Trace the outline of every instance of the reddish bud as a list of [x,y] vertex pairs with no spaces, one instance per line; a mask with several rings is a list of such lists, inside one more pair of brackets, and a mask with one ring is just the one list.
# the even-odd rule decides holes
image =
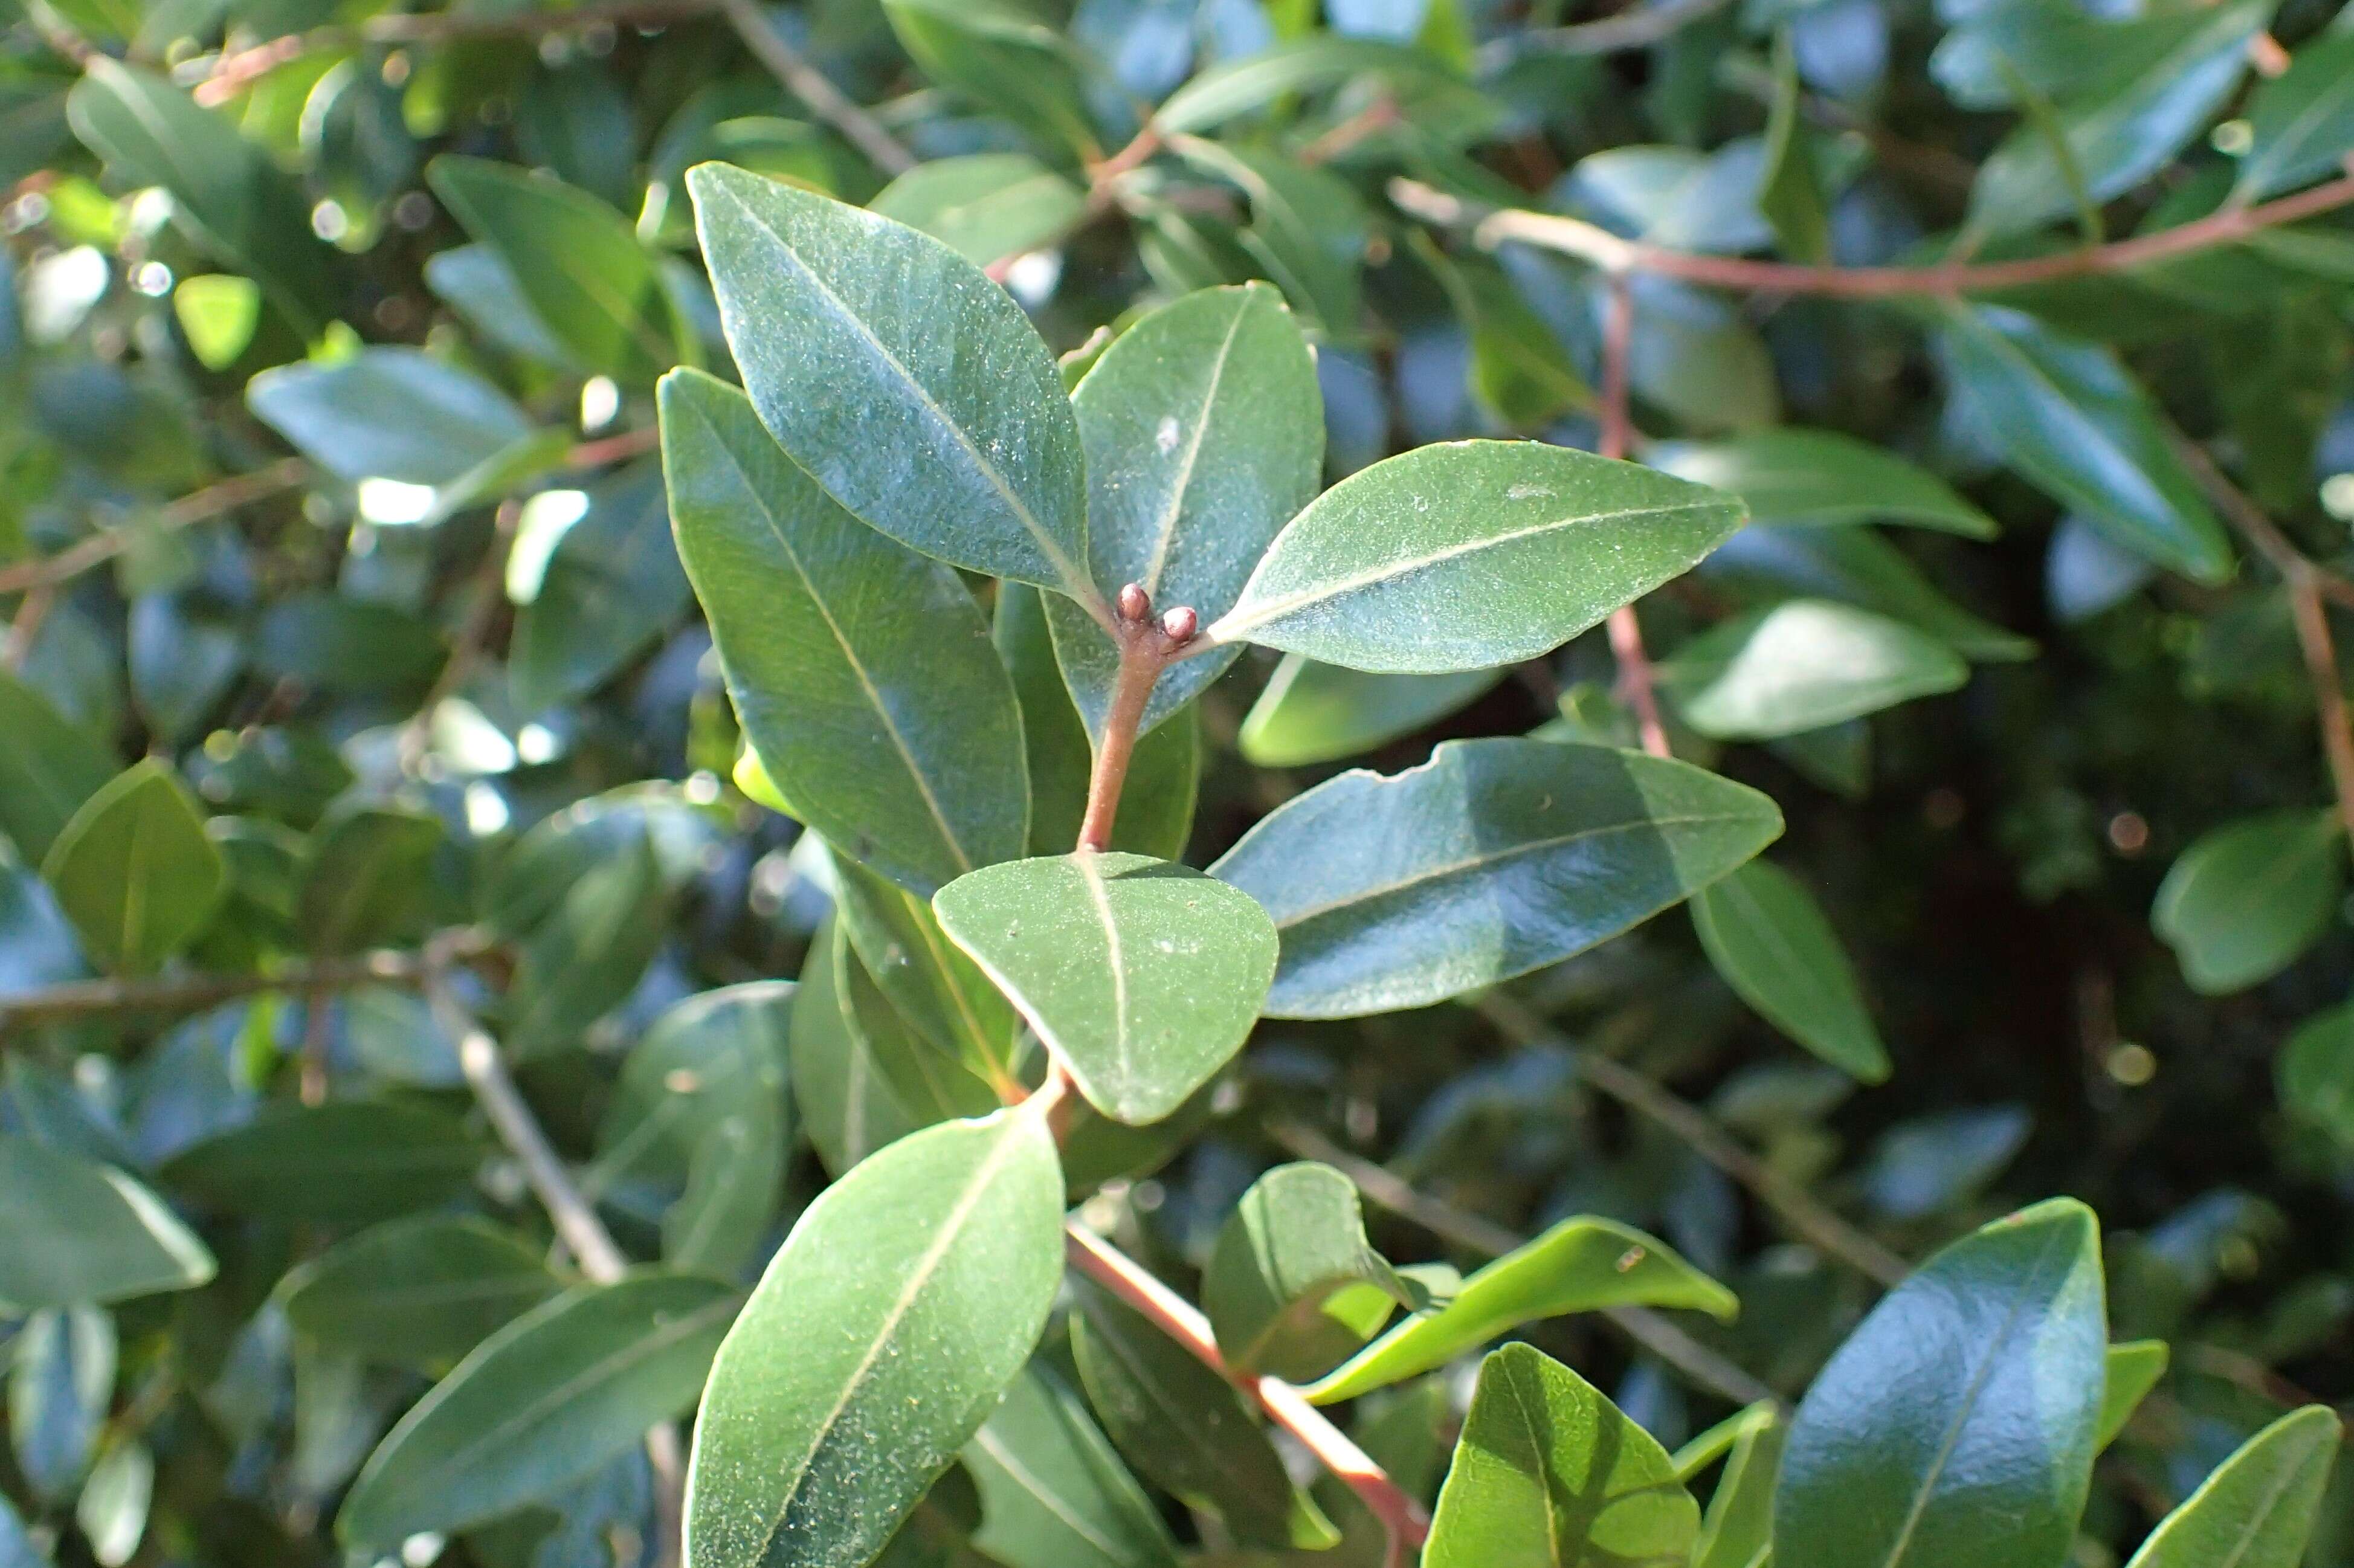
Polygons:
[[1142,587],[1135,583],[1129,583],[1119,589],[1116,599],[1116,607],[1120,619],[1130,623],[1140,623],[1149,616],[1150,609],[1150,598]]
[[1171,643],[1182,646],[1193,639],[1198,630],[1198,614],[1192,607],[1179,607],[1170,610],[1163,618],[1161,627]]

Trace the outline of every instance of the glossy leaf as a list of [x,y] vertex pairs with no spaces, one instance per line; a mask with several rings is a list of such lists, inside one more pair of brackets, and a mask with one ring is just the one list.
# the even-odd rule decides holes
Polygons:
[[2342,1422],[2328,1407],[2311,1404],[2280,1418],[2252,1438],[2206,1478],[2198,1490],[2150,1533],[2127,1568],[2292,1568],[2303,1563],[2343,1436]]
[[1062,1277],[1062,1182],[1051,1134],[1035,1113],[1018,1109],[915,1133],[857,1165],[804,1212],[720,1351],[696,1428],[687,1493],[686,1551],[697,1568],[762,1568],[868,1562],[938,1474],[977,1431],[1033,1351]]
[[1245,1544],[1274,1549],[1322,1550],[1337,1543],[1340,1536],[1314,1502],[1294,1485],[1271,1441],[1254,1421],[1238,1391],[1135,1311],[1098,1292],[1088,1291],[1071,1322],[1072,1350],[1087,1394],[1113,1440],[1145,1476],[1189,1506],[1214,1513]]
[[1541,443],[1470,441],[1425,447],[1353,474],[1313,503],[1278,535],[1231,610],[1209,628],[1215,641],[1250,641],[1361,670],[1437,672],[1495,666],[1543,653],[1599,621],[1612,610],[1686,570],[1733,533],[1743,516],[1738,501],[1649,470]]
[[550,176],[475,158],[443,155],[428,169],[428,182],[468,233],[493,250],[537,320],[579,369],[642,387],[683,360],[691,364],[697,355],[653,257],[641,245],[619,213],[593,196]]
[[1968,666],[1952,649],[1893,620],[1826,600],[1797,599],[1725,622],[1682,647],[1659,673],[1684,722],[1705,736],[1727,739],[1771,738],[1816,730],[1918,698],[1958,689],[1968,679]]
[[1070,181],[1025,154],[985,153],[940,159],[921,164],[893,180],[869,205],[871,211],[940,239],[976,265],[987,266],[1055,242],[1078,225],[1086,214],[1086,197]]
[[[1120,334],[1072,395],[1087,468],[1089,559],[1094,581],[1108,598],[1135,581],[1160,610],[1190,606],[1207,625],[1229,609],[1271,539],[1316,494],[1323,463],[1322,405],[1308,346],[1275,289],[1254,284],[1197,292],[1150,313]],[[1078,605],[1056,597],[1045,603],[1059,661],[1090,736],[1100,735],[1118,670],[1118,652],[1109,639]],[[1174,665],[1157,682],[1143,721],[1148,730],[1208,686],[1240,652],[1231,648]]]
[[1052,1372],[1034,1362],[1009,1388],[1003,1400],[963,1450],[962,1460],[980,1491],[984,1523],[973,1544],[1004,1568],[1176,1568],[1176,1547],[1157,1510],[1076,1395]]
[[355,485],[372,478],[431,488],[451,484],[535,433],[531,421],[504,393],[476,376],[419,350],[397,346],[375,346],[337,363],[307,362],[267,370],[247,385],[247,402],[254,415],[326,471]]
[[153,969],[202,930],[226,889],[227,872],[218,851],[207,836],[195,803],[167,765],[151,758],[118,775],[83,802],[48,846],[41,869],[90,955],[112,969],[135,973]]
[[233,1212],[292,1219],[328,1221],[380,1219],[441,1202],[469,1189],[484,1151],[461,1121],[444,1112],[397,1101],[346,1099],[313,1107],[274,1106],[248,1124],[198,1141],[173,1158],[160,1173],[167,1185]]
[[204,1285],[217,1270],[212,1255],[154,1192],[119,1170],[18,1137],[0,1134],[0,1307],[17,1314],[87,1303],[107,1302]]
[[938,240],[887,219],[726,165],[704,164],[687,176],[729,342],[759,418],[792,458],[850,513],[911,547],[960,567],[1056,589],[1090,603],[1084,461],[1076,422],[1044,345],[1013,301],[969,261]]
[[1403,1321],[1341,1366],[1304,1391],[1315,1404],[1335,1403],[1431,1370],[1519,1325],[1543,1319],[1622,1306],[1647,1305],[1702,1311],[1728,1322],[1738,1310],[1734,1296],[1650,1235],[1609,1220],[1583,1215],[1567,1220],[1463,1279],[1451,1297]]
[[1986,1227],[1939,1253],[1875,1308],[1818,1377],[1793,1422],[1776,1510],[1776,1556],[1826,1568],[1920,1568],[1967,1561],[1992,1568],[2047,1568],[2066,1557],[2087,1492],[2097,1430],[2107,1340],[2096,1220],[2081,1203],[2055,1199]]
[[1938,341],[1950,379],[1999,448],[2004,461],[2030,482],[2107,531],[2117,542],[2164,567],[2208,582],[2221,581],[2233,570],[2230,544],[2198,485],[2167,441],[2157,406],[2108,349],[2062,335],[2026,314],[2006,308],[1955,306],[1946,311]]
[[374,1360],[431,1368],[462,1357],[493,1333],[559,1292],[564,1287],[537,1248],[479,1219],[428,1214],[393,1220],[351,1237],[292,1270],[281,1287],[286,1316],[299,1332],[323,1347]]
[[1504,678],[1500,669],[1437,674],[1372,673],[1319,662],[1298,654],[1287,654],[1244,720],[1236,745],[1245,760],[1265,768],[1302,767],[1356,755],[1415,732],[1469,704]]
[[2104,1390],[2095,1442],[2096,1452],[2105,1450],[2124,1429],[2137,1409],[2163,1376],[2170,1361],[2170,1349],[2163,1340],[2139,1340],[2110,1345],[2105,1356]]
[[1791,427],[1765,430],[1720,441],[1659,442],[1644,452],[1646,462],[1663,471],[1734,495],[1747,507],[1753,524],[1783,527],[1839,526],[1889,520],[1976,538],[1993,538],[1998,531],[1994,520],[1931,472],[1886,450],[1840,432]]
[[2285,969],[2318,938],[2331,919],[2344,885],[2347,850],[2339,823],[2331,812],[2282,810],[2248,818],[2211,831],[2190,846],[2173,863],[2161,885],[2150,916],[2153,929],[2172,947],[2192,988],[2205,994],[2225,994],[2258,983]]
[[10,672],[0,671],[0,733],[10,736],[11,745],[0,748],[0,832],[7,835],[25,862],[37,865],[74,814],[115,775],[114,764],[102,747],[59,715],[48,698]]
[[2354,145],[2354,35],[2342,30],[2313,40],[2294,55],[2287,71],[2258,87],[2246,112],[2252,140],[2240,165],[2233,196],[2242,200],[2262,200],[2338,171]]
[[943,930],[998,983],[1095,1107],[1120,1121],[1150,1124],[1173,1112],[1238,1050],[1257,1019],[1276,966],[1277,935],[1264,910],[1237,888],[1178,863],[1116,852],[1083,853],[989,866],[943,888],[933,900]]
[[892,880],[926,894],[970,870],[1022,853],[1027,834],[1028,789],[1019,710],[980,612],[954,572],[878,536],[827,497],[764,430],[743,395],[700,373],[680,372],[661,384],[664,458],[680,552],[709,618],[738,714],[769,775],[811,826]]
[[1486,1358],[1435,1515],[1424,1561],[1433,1568],[1484,1568],[1506,1563],[1537,1568],[1615,1568],[1685,1563],[1699,1532],[1700,1510],[1658,1442],[1576,1373],[1528,1345],[1511,1345]]
[[691,1408],[741,1299],[737,1290],[723,1283],[684,1275],[645,1273],[610,1284],[578,1286],[516,1319],[479,1345],[386,1436],[348,1492],[335,1520],[338,1534],[352,1546],[387,1552],[416,1532],[461,1530],[559,1494],[643,1440],[647,1428]]
[[1780,813],[1766,796],[1690,766],[1604,747],[1500,738],[1442,743],[1427,764],[1388,779],[1357,770],[1331,780],[1269,814],[1212,869],[1255,897],[1276,920],[1282,957],[1265,1011],[1277,1017],[1348,1017],[1426,1004],[1503,980],[1567,957],[1626,930],[1743,863],[1780,833]]
[[1715,970],[1752,1008],[1816,1054],[1868,1084],[1885,1081],[1891,1066],[1844,948],[1819,905],[1798,879],[1773,863],[1756,859],[1693,895],[1693,924]]
[[1204,1280],[1202,1299],[1227,1367],[1246,1375],[1265,1373],[1299,1382],[1323,1373],[1363,1342],[1361,1332],[1326,1312],[1337,1293],[1366,1287],[1402,1306],[1414,1306],[1414,1294],[1367,1241],[1357,1188],[1345,1175],[1327,1165],[1305,1161],[1276,1167],[1257,1179],[1222,1225]]

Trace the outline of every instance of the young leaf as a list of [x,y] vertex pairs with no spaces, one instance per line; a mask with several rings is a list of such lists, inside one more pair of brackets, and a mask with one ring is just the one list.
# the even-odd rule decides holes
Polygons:
[[1735,499],[1638,466],[1535,442],[1465,441],[1424,447],[1364,469],[1320,496],[1278,534],[1231,609],[1208,628],[1213,643],[1248,641],[1364,670],[1437,672],[1493,667],[1544,653],[1695,564],[1741,525],[1743,509]]
[[1479,1269],[1430,1311],[1412,1316],[1304,1392],[1314,1404],[1335,1403],[1426,1372],[1525,1322],[1614,1307],[1645,1305],[1702,1311],[1729,1322],[1739,1305],[1732,1293],[1649,1234],[1605,1219],[1582,1215],[1563,1221],[1535,1239]]
[[1950,381],[1999,444],[2005,461],[2038,488],[2108,531],[2116,541],[2166,567],[2211,584],[2230,577],[2234,562],[2227,536],[2194,479],[2167,441],[2158,407],[2107,347],[2058,334],[2030,315],[2002,307],[1950,305],[1937,340]]
[[2258,983],[2285,969],[2317,938],[2331,920],[2344,883],[2346,851],[2340,825],[2332,812],[2293,810],[2264,813],[2213,830],[2198,840],[2173,863],[2159,888],[2150,918],[2155,931],[2173,948],[2191,987],[2205,995],[2225,994]]
[[1026,841],[1028,789],[1019,710],[978,608],[952,570],[896,546],[842,510],[776,445],[742,394],[699,372],[677,372],[660,384],[664,462],[679,551],[710,621],[737,712],[768,771],[806,822],[888,877],[925,894],[976,867],[1021,854]]
[[204,1285],[217,1270],[212,1255],[153,1192],[114,1168],[62,1152],[27,1139],[0,1134],[0,1308],[18,1315],[78,1304],[112,1301]]
[[698,1421],[687,1489],[686,1552],[698,1568],[779,1568],[869,1562],[936,1478],[978,1429],[1034,1350],[1062,1277],[1062,1181],[1052,1136],[1040,1116],[1019,1108],[916,1132],[855,1166],[804,1212],[720,1350]]
[[1356,1326],[1337,1320],[1326,1311],[1338,1293],[1363,1286],[1402,1306],[1414,1306],[1414,1294],[1366,1239],[1355,1183],[1330,1166],[1306,1161],[1277,1167],[1256,1180],[1223,1224],[1203,1281],[1203,1301],[1228,1369],[1243,1375],[1270,1374],[1297,1382],[1321,1374],[1363,1343]]
[[2152,1340],[2111,1344],[2105,1355],[2104,1389],[2095,1439],[2096,1451],[2105,1450],[2121,1433],[2134,1413],[2165,1373],[2171,1355],[2166,1341]]
[[1694,895],[1691,909],[1702,947],[1715,969],[1751,1007],[1808,1049],[1865,1083],[1884,1082],[1891,1066],[1846,953],[1818,902],[1797,877],[1766,861],[1755,860]]
[[296,1267],[280,1286],[288,1319],[302,1335],[323,1347],[397,1364],[432,1367],[462,1358],[493,1333],[559,1292],[564,1283],[550,1270],[540,1250],[477,1218],[428,1214],[391,1221],[351,1237]]
[[654,256],[641,244],[621,215],[599,198],[548,175],[472,157],[442,155],[428,170],[429,184],[470,235],[494,251],[534,314],[579,370],[641,387],[676,365],[697,360],[695,342],[670,293]]
[[519,1318],[483,1341],[400,1421],[372,1454],[336,1515],[337,1533],[352,1547],[387,1552],[414,1533],[460,1530],[554,1498],[642,1440],[647,1428],[691,1408],[742,1298],[725,1283],[683,1275],[648,1272],[610,1284],[580,1286]]
[[913,548],[970,569],[1056,589],[1087,604],[1101,604],[1088,576],[1084,461],[1076,422],[1045,346],[1011,297],[949,247],[897,223],[741,170],[706,163],[687,176],[728,340],[758,416],[789,454],[850,513]]
[[1797,599],[1728,620],[1685,645],[1661,667],[1660,677],[1684,721],[1703,735],[1724,739],[1771,738],[1816,730],[1924,696],[1956,690],[1968,681],[1968,665],[1951,648],[1900,622],[1830,600]]
[[2242,161],[2232,196],[2237,201],[2259,201],[2334,172],[2354,145],[2354,34],[2341,30],[2311,40],[2294,56],[2288,70],[2257,88],[2246,112],[2252,141]]
[[23,862],[38,866],[58,836],[80,808],[114,776],[115,767],[104,749],[81,730],[67,721],[42,694],[7,671],[0,670],[0,730],[11,742],[0,750],[0,832],[12,840]]
[[1146,1476],[1191,1507],[1215,1513],[1243,1543],[1272,1549],[1323,1550],[1338,1543],[1339,1533],[1310,1498],[1294,1486],[1272,1442],[1254,1421],[1239,1392],[1126,1305],[1091,1289],[1071,1321],[1072,1348],[1082,1380],[1112,1439]]
[[1818,1568],[1936,1568],[1965,1562],[1988,1568],[2049,1568],[2066,1557],[2087,1492],[2097,1430],[2106,1341],[2097,1221],[2080,1202],[2055,1199],[1989,1225],[1941,1252],[1880,1303],[1819,1375],[1794,1420],[1776,1508],[1776,1556]]
[[1773,1405],[1752,1408],[1764,1413],[1739,1431],[1711,1498],[1692,1556],[1691,1568],[1757,1568],[1766,1561],[1771,1542],[1774,1500],[1783,1454],[1788,1436],[1788,1423]]
[[1746,506],[1754,525],[1784,527],[1843,526],[1884,520],[1983,539],[1996,536],[1997,523],[1938,477],[1896,455],[1840,432],[1781,427],[1718,441],[1661,441],[1645,450],[1645,461],[1669,473],[1734,495]]
[[1780,812],[1765,795],[1687,765],[1614,749],[1507,737],[1441,743],[1428,763],[1389,779],[1356,770],[1330,780],[1267,816],[1212,871],[1253,895],[1276,920],[1282,958],[1265,1011],[1277,1017],[1349,1017],[1426,1004],[1526,973],[1617,935],[1744,863],[1781,832]]
[[227,887],[227,872],[219,852],[206,834],[197,808],[167,764],[150,758],[116,776],[85,801],[53,839],[41,868],[90,956],[114,969],[135,974],[153,969],[202,930]]
[[2252,1438],[2209,1476],[2196,1492],[2158,1526],[2134,1556],[2127,1568],[2296,1568],[2303,1562],[2343,1436],[2339,1417],[2327,1406],[2308,1405],[2279,1419]]
[[1170,1115],[1239,1050],[1258,1015],[1277,961],[1278,936],[1265,911],[1246,893],[1182,864],[1124,853],[1083,853],[985,867],[942,889],[933,902],[942,928],[1006,993],[1097,1109],[1123,1122],[1147,1124]]
[[[1159,609],[1191,607],[1206,625],[1231,608],[1254,566],[1285,524],[1315,496],[1321,473],[1324,433],[1321,399],[1309,347],[1274,288],[1252,284],[1197,292],[1147,315],[1118,338],[1072,395],[1087,468],[1089,551],[1094,581],[1108,595],[1138,582]],[[1108,635],[1079,606],[1058,598],[1046,604],[1058,658],[1088,733],[1099,736],[1118,670],[1118,652]],[[1155,685],[1142,723],[1148,730],[1195,696],[1229,666],[1240,649],[1226,649],[1170,667]]]
[[1498,1350],[1483,1361],[1468,1416],[1436,1510],[1424,1560],[1429,1568],[1492,1568],[1508,1563],[1532,1568],[1612,1568],[1685,1563],[1701,1526],[1698,1505],[1675,1476],[1669,1457],[1657,1441],[1576,1373],[1526,1344]]
[[992,1561],[1013,1568],[1177,1568],[1176,1547],[1154,1506],[1089,1416],[1082,1402],[1053,1373],[1035,1361],[1008,1389],[1004,1400],[963,1450],[962,1460],[980,1491],[984,1523],[973,1543]]
[[315,1107],[275,1105],[244,1125],[196,1142],[175,1156],[160,1172],[165,1183],[231,1212],[316,1221],[378,1219],[440,1203],[469,1189],[484,1150],[463,1123],[447,1112],[397,1101],[339,1098]]
[[1504,677],[1501,669],[1435,674],[1373,673],[1320,662],[1298,654],[1286,654],[1242,724],[1236,745],[1245,760],[1265,768],[1301,767],[1355,755],[1418,730],[1472,702]]

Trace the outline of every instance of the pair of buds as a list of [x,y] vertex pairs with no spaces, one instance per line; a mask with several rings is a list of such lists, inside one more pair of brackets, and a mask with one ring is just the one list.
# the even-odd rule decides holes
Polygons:
[[[1151,606],[1149,594],[1140,584],[1130,583],[1120,588],[1114,601],[1115,615],[1124,633],[1132,636],[1143,630],[1150,620]],[[1199,630],[1199,618],[1194,609],[1182,606],[1168,610],[1159,620],[1158,630],[1164,640],[1167,651],[1172,652],[1191,642]]]

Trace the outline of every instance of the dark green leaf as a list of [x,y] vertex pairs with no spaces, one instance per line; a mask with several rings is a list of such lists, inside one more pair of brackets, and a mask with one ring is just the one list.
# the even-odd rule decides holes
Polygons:
[[1241,189],[1250,202],[1252,220],[1237,236],[1240,245],[1298,309],[1320,324],[1326,338],[1347,341],[1360,336],[1365,255],[1370,239],[1370,222],[1362,201],[1349,184],[1325,170],[1263,152],[1182,137],[1174,145],[1188,160]]
[[296,1267],[281,1286],[287,1318],[301,1334],[331,1350],[375,1360],[427,1367],[446,1365],[469,1352],[493,1332],[559,1292],[564,1283],[549,1269],[542,1253],[510,1233],[474,1218],[427,1215],[395,1220],[359,1234]]
[[1974,662],[2009,662],[2032,657],[2036,644],[1976,615],[1947,597],[1900,550],[1872,527],[1790,528],[1744,528],[1697,569],[1709,586],[1723,588],[1744,602],[1770,607],[1792,597],[1834,599],[1911,626]]
[[63,1153],[25,1138],[0,1135],[0,1306],[18,1314],[84,1303],[106,1302],[203,1285],[216,1273],[213,1256],[153,1192],[111,1166]]
[[2212,830],[2188,848],[2168,870],[2151,913],[2152,928],[2173,948],[2191,987],[2206,994],[2223,994],[2253,985],[2284,969],[2317,938],[2333,917],[2344,883],[2347,850],[2340,825],[2332,812],[2297,810],[2264,813]]
[[1819,263],[1830,260],[1830,206],[1819,176],[1808,131],[1801,117],[1801,86],[1789,29],[1786,27],[1776,35],[1775,56],[1775,90],[1766,137],[1764,165],[1756,197],[1757,207],[1772,225],[1783,254],[1798,262]]
[[85,951],[111,969],[135,973],[153,969],[203,929],[227,886],[227,872],[219,853],[206,834],[196,806],[167,765],[152,759],[134,765],[91,795],[58,833],[45,855],[41,871],[81,938]]
[[2290,1117],[2323,1128],[2342,1146],[2354,1149],[2354,1003],[2334,1008],[2305,1021],[2291,1035],[2282,1049],[2276,1068],[2280,1105]]
[[11,744],[0,749],[0,825],[26,862],[37,865],[80,808],[115,775],[114,764],[101,747],[63,717],[42,694],[7,671],[0,671],[0,733],[8,736]]
[[2262,200],[2337,171],[2354,146],[2354,34],[2342,31],[2313,40],[2293,57],[2288,71],[2259,87],[2247,111],[2252,143],[2243,157],[2234,188],[2235,199]]
[[1693,895],[1691,909],[1701,942],[1719,974],[1759,1013],[1815,1054],[1866,1083],[1884,1082],[1891,1066],[1843,947],[1817,901],[1797,877],[1770,863],[1756,859]]
[[1470,703],[1503,678],[1503,670],[1478,670],[1437,674],[1373,673],[1319,662],[1299,654],[1287,654],[1245,719],[1236,744],[1246,761],[1266,768],[1302,767],[1356,755],[1415,732]]
[[1261,53],[1221,63],[1201,73],[1164,101],[1154,120],[1167,132],[1200,132],[1290,95],[1317,92],[1361,76],[1376,76],[1402,86],[1449,79],[1440,58],[1430,51],[1401,44],[1321,33],[1280,42]]
[[897,1013],[931,1044],[1002,1093],[1018,1087],[1013,1071],[1021,1025],[1011,1005],[986,975],[942,931],[929,904],[874,874],[845,857],[833,857],[837,917],[866,972]]
[[429,894],[430,861],[444,841],[440,819],[421,812],[366,805],[336,814],[321,826],[299,895],[296,923],[304,944],[315,954],[341,954],[399,937],[408,929]]
[[1003,1401],[963,1450],[962,1460],[980,1490],[984,1523],[973,1542],[992,1561],[1012,1568],[1176,1568],[1176,1547],[1156,1510],[1074,1393],[1053,1373],[1034,1361],[1009,1388]]
[[[637,659],[674,624],[690,601],[690,588],[673,541],[661,475],[648,463],[585,492],[542,493],[550,502],[561,495],[562,534],[527,586],[509,558],[508,594],[518,602],[507,670],[516,708],[535,714],[585,695]],[[516,555],[533,532],[536,497],[525,506]]]
[[903,1107],[877,1063],[864,1030],[854,1027],[847,1013],[851,1000],[843,995],[844,965],[858,962],[831,919],[816,934],[804,962],[790,1022],[789,1054],[793,1099],[801,1122],[825,1166],[838,1177],[875,1151],[924,1125]]
[[1781,815],[1767,797],[1687,765],[1602,747],[1497,738],[1442,743],[1427,764],[1387,779],[1362,770],[1337,777],[1268,815],[1212,869],[1257,899],[1277,921],[1282,959],[1265,1011],[1277,1017],[1347,1017],[1426,1004],[1528,972],[1616,936],[1743,863],[1780,833]]
[[353,1099],[310,1107],[277,1105],[246,1126],[200,1140],[174,1157],[160,1172],[166,1185],[189,1192],[208,1204],[239,1213],[321,1221],[357,1221],[386,1217],[440,1202],[468,1190],[484,1152],[461,1121],[442,1112],[398,1102]]
[[928,78],[1048,141],[1092,158],[1100,148],[1086,106],[1086,88],[1072,50],[1060,31],[1019,0],[885,0],[883,9],[903,46]]

